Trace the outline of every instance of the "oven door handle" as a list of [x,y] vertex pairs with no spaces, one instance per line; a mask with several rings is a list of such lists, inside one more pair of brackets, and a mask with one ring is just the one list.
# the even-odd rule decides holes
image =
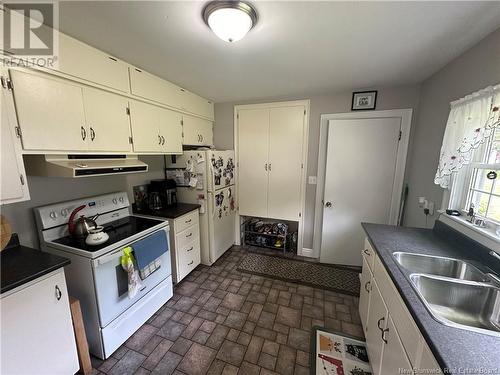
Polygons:
[[118,249],[120,250],[115,250],[115,251],[111,253],[106,255],[99,258],[95,261],[95,267],[97,267],[100,265],[102,265],[111,261],[122,256],[123,254],[123,249]]

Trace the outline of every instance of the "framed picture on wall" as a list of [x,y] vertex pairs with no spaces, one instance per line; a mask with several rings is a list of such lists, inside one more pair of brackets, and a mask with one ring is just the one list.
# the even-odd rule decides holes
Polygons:
[[377,91],[362,91],[358,92],[353,92],[351,111],[362,110],[374,110],[376,107]]

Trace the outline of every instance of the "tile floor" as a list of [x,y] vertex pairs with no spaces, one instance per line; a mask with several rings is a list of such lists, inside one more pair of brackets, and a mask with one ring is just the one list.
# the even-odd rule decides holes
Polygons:
[[243,273],[235,270],[245,253],[245,248],[234,246],[212,267],[199,266],[175,288],[173,298],[169,301],[121,347],[106,362],[93,357],[94,374],[174,374],[178,375],[225,374],[309,374],[310,331],[312,326],[319,325],[353,335],[363,336],[357,309],[358,298],[329,291]]

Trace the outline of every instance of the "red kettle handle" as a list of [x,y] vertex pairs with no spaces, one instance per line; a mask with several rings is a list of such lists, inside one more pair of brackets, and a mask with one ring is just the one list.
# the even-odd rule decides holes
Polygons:
[[81,205],[73,210],[69,218],[68,223],[68,229],[71,235],[72,233],[73,235],[75,226],[74,219],[77,213],[87,206],[85,205]]

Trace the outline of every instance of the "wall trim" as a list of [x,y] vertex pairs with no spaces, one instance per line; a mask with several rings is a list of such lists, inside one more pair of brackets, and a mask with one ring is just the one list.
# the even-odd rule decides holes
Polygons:
[[313,257],[319,258],[321,254],[322,228],[323,220],[323,209],[324,189],[326,170],[327,147],[328,139],[328,124],[330,120],[341,119],[362,119],[392,117],[396,117],[401,118],[401,128],[402,134],[398,149],[395,176],[396,176],[393,187],[393,194],[391,205],[391,212],[390,223],[396,226],[399,212],[401,193],[403,189],[405,168],[406,164],[409,142],[413,109],[400,109],[362,112],[355,112],[328,114],[322,114],[320,122],[320,131],[318,161],[318,166],[313,234]]

